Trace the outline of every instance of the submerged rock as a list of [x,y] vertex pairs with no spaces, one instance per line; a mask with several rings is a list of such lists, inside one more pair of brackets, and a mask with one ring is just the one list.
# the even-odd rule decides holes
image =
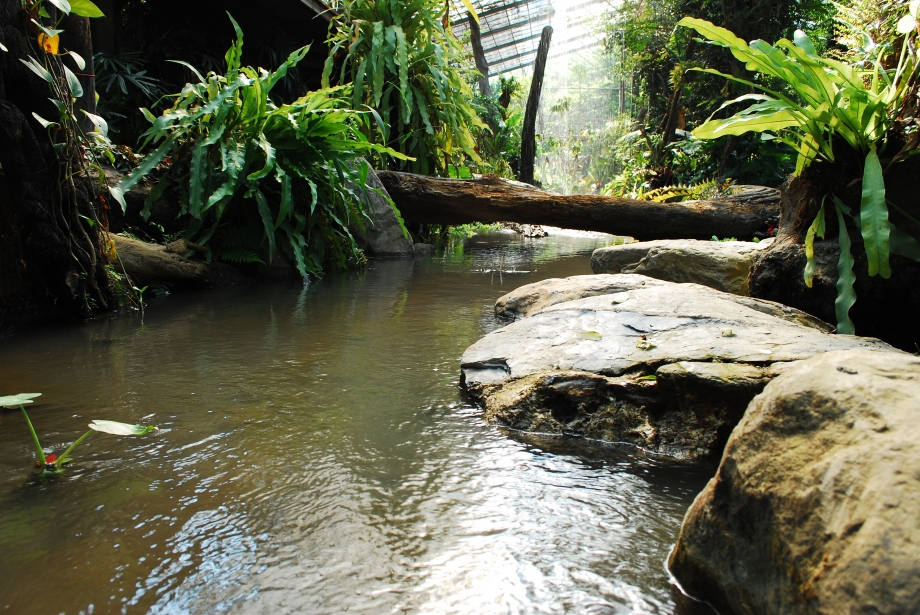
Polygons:
[[598,274],[634,273],[672,282],[701,284],[722,291],[747,296],[749,292],[748,277],[756,256],[773,241],[769,240],[758,243],[735,241],[726,242],[689,240],[662,240],[610,246],[596,249],[592,255],[591,266],[593,271]]
[[[835,349],[864,348],[891,349],[876,339],[829,335],[824,324],[770,303],[740,297],[693,284],[676,284],[635,275],[608,275],[545,281],[519,289],[496,302],[497,312],[532,314],[488,335],[467,349],[461,360],[462,381],[470,393],[484,404],[486,418],[515,429],[579,436],[633,444],[652,451],[689,459],[719,454],[750,400],[788,364]],[[595,296],[573,299],[580,287]]]
[[728,441],[718,472],[688,511],[668,565],[687,593],[712,604],[723,614],[896,614],[920,612],[920,526],[920,429],[917,418],[920,407],[920,359],[905,353],[853,350],[828,353],[803,361],[768,385],[755,399]]

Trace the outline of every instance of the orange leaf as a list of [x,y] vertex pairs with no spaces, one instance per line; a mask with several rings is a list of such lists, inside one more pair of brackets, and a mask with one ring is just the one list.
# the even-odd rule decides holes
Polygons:
[[45,52],[50,54],[57,55],[59,47],[59,34],[49,38],[45,33],[39,33],[38,38],[38,42]]

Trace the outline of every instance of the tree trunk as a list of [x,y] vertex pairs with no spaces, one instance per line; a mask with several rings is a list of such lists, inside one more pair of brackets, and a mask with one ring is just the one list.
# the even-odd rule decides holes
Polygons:
[[545,66],[553,31],[552,26],[547,26],[543,29],[538,49],[531,87],[525,111],[524,122],[522,129],[521,158],[519,178],[523,183],[534,184],[534,165],[536,152],[535,133],[535,125],[542,90]]
[[467,13],[471,34],[471,45],[473,50],[476,67],[481,75],[478,79],[479,88],[481,95],[488,98],[492,98],[492,93],[489,82],[489,68],[481,41],[481,34],[479,24],[471,13]]
[[641,240],[690,238],[695,239],[709,239],[713,236],[746,239],[766,229],[769,219],[776,216],[779,210],[779,192],[770,188],[748,187],[740,195],[722,200],[661,203],[595,195],[559,195],[539,190],[525,184],[492,177],[470,180],[436,178],[397,172],[380,172],[379,176],[406,222],[437,224],[459,224],[475,222],[510,222],[537,224],[631,236]]
[[[58,140],[62,131],[47,131],[32,117],[34,113],[53,121],[58,119],[58,112],[48,99],[53,95],[47,84],[19,61],[31,56],[41,61],[44,57],[27,25],[29,16],[22,10],[20,0],[0,0],[0,40],[9,51],[0,53],[0,166],[4,170],[0,180],[0,207],[4,209],[2,219],[11,227],[0,229],[3,235],[17,238],[16,258],[11,261],[9,253],[5,253],[3,266],[14,263],[25,282],[19,289],[20,304],[33,305],[49,301],[59,313],[68,317],[84,318],[99,310],[114,306],[114,299],[108,286],[98,221],[93,204],[95,197],[87,184],[81,184],[75,167],[64,165],[50,145],[49,132]],[[92,61],[91,45],[85,40],[87,32],[74,32],[74,39],[84,45],[79,52],[88,62]],[[1,299],[8,306],[13,298],[8,295]]]

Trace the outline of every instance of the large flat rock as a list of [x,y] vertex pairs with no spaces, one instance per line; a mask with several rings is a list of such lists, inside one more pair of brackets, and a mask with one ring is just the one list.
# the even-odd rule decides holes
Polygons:
[[906,353],[853,350],[828,353],[803,361],[774,380],[752,403],[727,444],[718,472],[689,509],[668,565],[686,592],[715,606],[722,615],[743,614],[885,615],[920,613],[920,422],[920,359]]
[[662,240],[610,246],[596,249],[592,255],[591,266],[595,273],[625,274],[634,273],[672,282],[701,284],[718,290],[745,296],[749,295],[748,276],[756,257],[772,240],[758,242],[681,240]]
[[[519,297],[531,297],[530,304],[546,306],[535,312],[521,301],[519,307],[531,315],[492,332],[466,350],[461,360],[462,381],[471,394],[485,405],[487,418],[517,429],[565,434],[632,443],[647,449],[686,458],[721,454],[722,446],[752,397],[787,364],[830,351],[855,348],[891,349],[876,339],[831,335],[817,328],[772,314],[739,301],[740,297],[692,284],[670,283],[634,276],[608,276],[607,287],[620,291],[551,303],[553,296],[571,297],[579,283],[597,291],[601,276],[578,276],[593,279],[543,283],[516,291]],[[553,285],[566,292],[552,294]]]

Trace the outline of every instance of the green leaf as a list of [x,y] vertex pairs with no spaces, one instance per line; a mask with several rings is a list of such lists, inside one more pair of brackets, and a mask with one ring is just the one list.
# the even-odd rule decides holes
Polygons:
[[836,286],[837,290],[837,296],[835,302],[835,310],[837,322],[837,333],[855,335],[855,326],[849,315],[849,311],[856,300],[856,295],[854,287],[855,281],[855,274],[853,270],[854,260],[850,249],[851,243],[847,232],[842,208],[839,200],[835,199],[839,230],[838,237],[840,252],[837,267],[838,278]]
[[28,61],[20,58],[20,61],[41,78],[50,84],[54,84],[54,78],[49,71],[48,71],[40,64],[36,60],[30,56]]
[[891,253],[905,257],[920,262],[920,243],[908,234],[896,228],[893,224],[889,224],[890,230],[890,249]]
[[816,270],[816,263],[814,255],[814,240],[816,235],[823,239],[825,235],[825,213],[824,204],[822,200],[822,204],[815,219],[807,231],[805,242],[805,251],[807,262],[804,271],[804,282],[808,288],[812,288],[813,282],[813,277]]
[[33,399],[43,394],[39,393],[21,393],[16,395],[0,397],[0,407],[17,407],[23,404],[33,403]]
[[187,62],[178,60],[167,60],[167,61],[185,66],[187,68],[198,78],[200,83],[205,83],[206,80],[196,68]]
[[140,213],[144,220],[149,220],[153,204],[160,199],[163,193],[170,183],[168,176],[164,176],[155,184],[151,188],[147,197],[145,198],[144,205]]
[[71,11],[71,6],[68,0],[46,0],[51,4],[56,7],[65,14],[69,14]]
[[94,420],[88,425],[90,429],[100,432],[107,433],[114,435],[120,435],[141,436],[159,429],[154,426],[133,425],[120,422],[105,420]]
[[461,0],[469,13],[473,18],[478,25],[480,24],[480,20],[477,12],[475,8],[470,0]]
[[724,28],[719,27],[705,20],[689,17],[685,17],[679,21],[677,25],[694,29],[703,36],[721,46],[732,47],[738,49],[747,49],[749,45],[743,40],[736,36],[730,31]]
[[860,226],[868,260],[868,270],[870,277],[879,274],[887,280],[891,275],[889,260],[889,239],[890,231],[887,204],[885,198],[885,186],[882,168],[876,151],[876,147],[873,143],[866,158],[860,207]]
[[236,39],[228,50],[225,55],[226,68],[227,72],[239,70],[241,63],[243,40],[243,32],[238,24],[227,11],[227,14],[231,21],[236,34]]
[[127,207],[123,195],[127,192],[160,163],[172,149],[179,135],[171,135],[153,152],[144,157],[140,164],[119,182],[118,186],[109,188],[110,193],[122,207],[124,212]]
[[84,59],[81,55],[74,51],[69,51],[66,53],[72,57],[79,70],[85,70],[86,63]]
[[640,377],[636,380],[643,381],[656,381],[658,376],[654,375],[646,375],[641,377]]
[[79,80],[66,65],[62,65],[69,88],[74,98],[80,98],[84,92]]
[[71,13],[84,17],[95,18],[100,18],[105,17],[104,13],[99,8],[99,7],[90,0],[70,0]]
[[[709,120],[699,127],[692,131],[693,136],[702,139],[711,139],[729,135],[740,135],[752,131],[759,132],[780,130],[785,128],[801,126],[805,121],[798,112],[790,108],[784,101],[770,99],[764,102],[755,104],[727,119]],[[746,100],[759,95],[747,95],[730,102]]]
[[100,116],[90,113],[84,110],[81,110],[84,114],[93,124],[99,131],[104,136],[108,137],[108,125],[104,118]]
[[58,123],[46,120],[40,116],[36,112],[32,112],[33,117],[46,129],[48,129],[51,127],[59,128],[60,126]]

